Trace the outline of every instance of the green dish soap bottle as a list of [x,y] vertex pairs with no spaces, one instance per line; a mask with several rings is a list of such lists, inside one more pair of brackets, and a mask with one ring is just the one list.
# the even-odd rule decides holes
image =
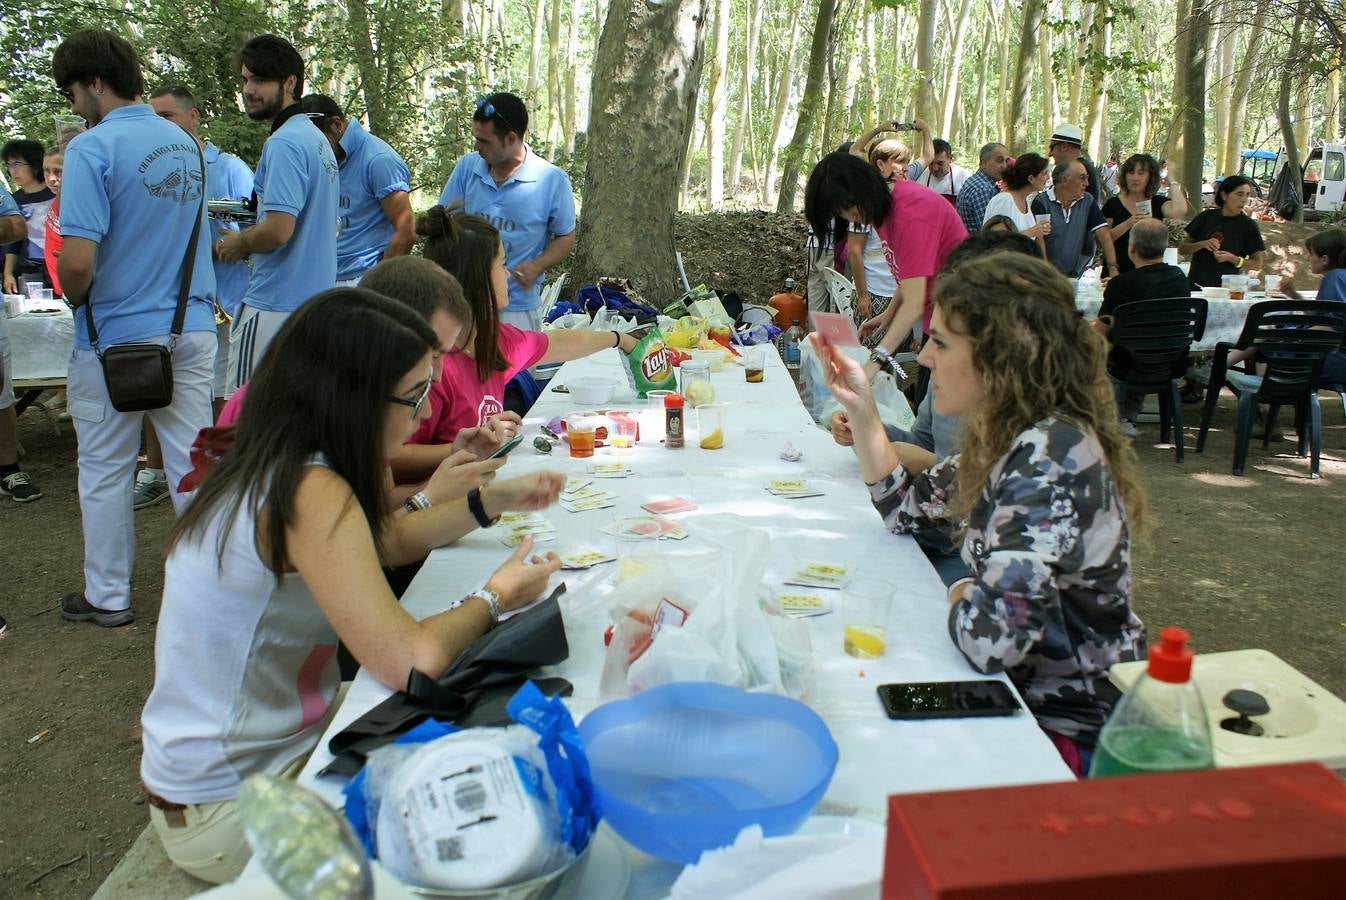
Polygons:
[[1121,699],[1101,731],[1089,773],[1090,777],[1153,773],[1190,769],[1214,768],[1213,743],[1206,709],[1191,675],[1193,652],[1187,645],[1191,635],[1180,627],[1166,627],[1160,631],[1160,643],[1149,650],[1147,671]]

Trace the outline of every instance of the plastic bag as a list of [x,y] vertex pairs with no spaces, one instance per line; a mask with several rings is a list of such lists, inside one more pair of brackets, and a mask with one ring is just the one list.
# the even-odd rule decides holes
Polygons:
[[[840,403],[834,399],[826,386],[821,362],[816,353],[811,341],[801,341],[800,346],[800,394],[806,408],[816,423],[826,428],[833,413],[842,409]],[[883,423],[910,431],[915,421],[915,413],[889,373],[881,372],[870,385]],[[853,358],[863,363],[869,356],[869,351],[864,347],[843,348]]]
[[614,623],[600,686],[600,695],[607,699],[623,697],[655,686],[680,681],[710,681],[743,688],[786,692],[777,641],[759,599],[767,558],[767,534],[747,521],[733,516],[697,517],[696,530],[704,548],[682,552],[659,548],[627,555],[622,577],[612,592],[617,599],[609,612]]

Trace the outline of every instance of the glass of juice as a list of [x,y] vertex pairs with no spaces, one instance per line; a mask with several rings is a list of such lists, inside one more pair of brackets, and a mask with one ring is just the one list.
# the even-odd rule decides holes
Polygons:
[[698,425],[699,429],[699,444],[700,449],[714,450],[723,449],[725,440],[726,410],[726,404],[711,404],[697,408]]
[[592,417],[583,417],[572,421],[567,420],[567,438],[569,445],[570,456],[574,458],[591,458],[594,453],[598,420]]
[[749,383],[759,383],[763,381],[766,354],[764,347],[748,347],[743,350],[742,360],[745,372],[745,380]]
[[852,582],[842,590],[843,629],[844,637],[843,649],[848,655],[863,659],[876,658],[883,655],[885,649],[886,629],[895,589],[894,584],[876,579],[860,579]]

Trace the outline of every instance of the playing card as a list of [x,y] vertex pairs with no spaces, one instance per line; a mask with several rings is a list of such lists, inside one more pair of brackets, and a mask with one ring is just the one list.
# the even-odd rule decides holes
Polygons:
[[606,562],[614,561],[616,557],[611,554],[593,548],[580,548],[559,554],[563,569],[572,569],[576,570],[585,569]]
[[584,497],[576,500],[561,500],[560,505],[568,511],[574,513],[596,509],[609,508],[616,505],[616,498],[606,494],[597,495]]
[[513,548],[518,546],[526,537],[532,537],[535,544],[557,540],[555,532],[525,532],[520,534],[501,533],[498,538],[507,546]]
[[804,479],[780,479],[769,482],[767,489],[771,494],[791,499],[799,499],[808,497],[823,496],[824,492],[819,490]]
[[644,503],[641,508],[653,514],[660,515],[665,515],[694,510],[698,507],[686,498],[676,497]]
[[547,519],[536,511],[525,512],[517,511],[504,512],[499,516],[498,525],[514,526],[525,524],[532,524],[547,525]]
[[588,468],[588,474],[596,478],[624,478],[629,474],[629,470],[625,463],[591,463]]
[[838,589],[846,584],[848,568],[844,565],[830,563],[812,562],[807,564],[795,575],[785,580],[785,584],[794,585]]
[[605,498],[613,496],[608,492],[593,486],[586,486],[570,494],[562,493],[560,500],[573,502],[586,499],[595,498]]
[[504,535],[519,536],[530,534],[553,533],[557,530],[550,522],[544,518],[539,520],[520,522],[509,524],[501,523],[496,526],[497,532]]
[[854,323],[850,317],[842,313],[823,312],[814,310],[810,314],[813,330],[820,335],[820,339],[826,344],[838,347],[857,346],[861,343]]
[[832,611],[828,603],[820,594],[785,594],[778,597],[778,601],[785,612],[795,618],[803,618],[824,615]]
[[592,484],[592,479],[588,479],[571,476],[567,478],[562,490],[562,494],[572,494]]
[[677,522],[657,516],[626,516],[618,519],[604,530],[625,540],[652,540],[665,539],[680,540],[688,536],[688,532]]

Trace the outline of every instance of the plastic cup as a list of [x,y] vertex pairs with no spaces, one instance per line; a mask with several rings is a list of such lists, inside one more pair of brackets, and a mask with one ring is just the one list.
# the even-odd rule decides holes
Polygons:
[[42,299],[43,289],[43,284],[39,281],[25,281],[23,286],[25,291],[26,297],[30,300]]
[[591,458],[594,454],[596,436],[597,420],[593,418],[580,418],[573,422],[567,422],[567,437],[569,444],[570,456],[574,458]]
[[766,355],[764,347],[747,347],[742,354],[742,360],[745,372],[745,380],[749,383],[759,383],[763,381]]
[[1265,288],[1268,295],[1279,295],[1281,291],[1282,275],[1268,274],[1264,276],[1265,282]]
[[844,652],[852,657],[870,659],[882,656],[885,650],[886,628],[895,588],[891,583],[872,579],[863,579],[852,582],[842,592]]
[[635,448],[637,433],[637,424],[634,416],[623,416],[610,419],[608,443],[615,451],[623,451]]
[[1137,214],[1148,217],[1152,215],[1152,201],[1148,200],[1141,200],[1136,203]]
[[1034,219],[1036,225],[1041,225],[1045,224],[1047,227],[1047,233],[1050,233],[1051,227],[1051,218],[1050,214],[1035,214]]
[[1221,286],[1229,290],[1229,298],[1232,300],[1240,300],[1244,298],[1248,285],[1248,277],[1245,275],[1223,275],[1221,278]]
[[696,409],[698,419],[699,437],[698,445],[701,449],[710,450],[716,450],[724,448],[726,427],[726,406],[722,404],[710,404]]

